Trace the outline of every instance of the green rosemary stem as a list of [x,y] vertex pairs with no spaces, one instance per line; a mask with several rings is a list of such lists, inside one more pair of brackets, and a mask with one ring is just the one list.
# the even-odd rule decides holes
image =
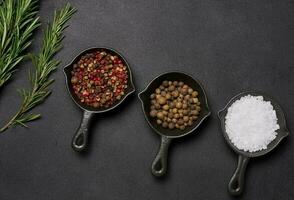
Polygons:
[[21,95],[22,99],[22,103],[20,107],[18,112],[13,116],[9,122],[0,129],[0,133],[6,130],[10,127],[16,125],[21,125],[27,127],[26,123],[33,121],[40,118],[42,115],[38,114],[29,113],[33,108],[45,101],[45,99],[49,96],[51,92],[49,87],[54,80],[50,78],[51,73],[56,70],[58,65],[59,65],[60,61],[53,59],[54,55],[62,48],[63,30],[67,27],[66,24],[75,12],[76,10],[67,4],[64,8],[54,13],[54,18],[52,24],[49,24],[44,34],[42,47],[38,55],[30,55],[34,68],[29,75],[29,77],[31,84],[31,89],[23,89],[19,91]]
[[0,11],[0,88],[10,79],[17,66],[25,57],[24,52],[30,45],[32,41],[32,35],[34,30],[40,25],[39,21],[39,17],[37,17],[38,10],[37,9],[37,0],[6,0],[1,2]]

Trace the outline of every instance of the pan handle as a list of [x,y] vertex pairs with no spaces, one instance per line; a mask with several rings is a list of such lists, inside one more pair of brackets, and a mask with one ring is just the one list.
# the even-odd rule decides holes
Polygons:
[[167,169],[167,163],[168,149],[171,142],[171,139],[164,136],[162,136],[161,139],[161,144],[158,152],[152,164],[151,170],[153,175],[157,177],[163,176],[166,173]]
[[241,194],[243,190],[244,186],[244,178],[245,172],[248,162],[250,159],[250,158],[243,155],[239,155],[238,160],[238,164],[236,169],[229,183],[228,188],[230,194],[236,196]]
[[88,133],[89,123],[93,115],[93,113],[88,111],[84,111],[80,126],[77,131],[73,138],[72,143],[72,147],[74,150],[79,152],[84,150],[86,147],[88,140]]

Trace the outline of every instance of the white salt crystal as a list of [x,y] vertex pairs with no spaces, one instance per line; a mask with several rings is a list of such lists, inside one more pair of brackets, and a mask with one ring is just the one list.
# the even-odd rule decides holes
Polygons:
[[266,149],[268,144],[275,139],[277,134],[276,130],[280,128],[277,122],[277,118],[276,113],[273,107],[269,101],[264,101],[262,96],[255,96],[247,95],[234,102],[228,109],[227,114],[225,118],[225,125],[226,131],[228,136],[231,141],[238,149],[251,152],[255,152],[261,150]]

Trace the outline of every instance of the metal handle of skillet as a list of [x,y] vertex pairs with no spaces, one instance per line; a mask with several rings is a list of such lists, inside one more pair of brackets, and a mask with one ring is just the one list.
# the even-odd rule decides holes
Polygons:
[[242,193],[244,186],[244,180],[246,168],[248,163],[250,159],[250,158],[243,155],[239,155],[238,158],[238,162],[237,167],[228,185],[228,189],[230,193],[230,194],[235,195],[239,195]]
[[81,122],[80,126],[77,131],[73,138],[72,143],[72,148],[76,151],[82,151],[87,147],[88,139],[88,130],[90,123],[89,123],[93,115],[93,113],[88,111],[84,111],[84,113]]
[[151,171],[153,175],[158,177],[162,176],[166,173],[167,169],[167,164],[168,150],[172,139],[162,136],[161,139],[161,144],[158,152],[152,164]]

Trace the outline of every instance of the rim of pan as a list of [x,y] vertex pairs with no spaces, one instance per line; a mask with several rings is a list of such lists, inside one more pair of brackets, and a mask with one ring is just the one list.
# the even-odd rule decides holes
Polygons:
[[[275,149],[275,148],[282,140],[284,138],[289,135],[289,132],[286,125],[286,120],[285,116],[284,111],[274,98],[262,92],[253,90],[249,90],[240,93],[231,98],[224,108],[219,111],[218,113],[218,117],[220,121],[221,125],[222,133],[225,139],[227,144],[237,153],[243,155],[247,157],[257,157],[266,154]],[[268,145],[272,144],[272,146],[266,149],[261,150],[253,152],[250,152],[239,149],[233,144],[229,138],[225,128],[225,117],[227,113],[229,107],[236,101],[242,97],[247,96],[245,95],[260,96],[264,97],[265,102],[266,101],[270,101],[274,109],[277,114],[278,120],[282,120],[283,121],[279,123],[280,128],[276,131],[280,131],[277,134],[276,138],[269,144]],[[278,114],[282,116],[279,119]]]
[[[130,66],[124,56],[116,50],[112,48],[104,46],[101,46],[97,47],[93,47],[87,48],[83,50],[72,59],[72,61],[63,68],[63,72],[65,76],[66,87],[71,98],[75,104],[83,110],[93,113],[101,113],[109,111],[115,108],[121,104],[129,95],[135,92],[135,87],[133,81],[132,72]],[[77,102],[69,88],[69,84],[68,80],[69,78],[66,72],[66,70],[68,67],[73,65],[77,58],[81,56],[87,52],[96,49],[104,49],[112,52],[118,55],[123,61],[127,67],[129,74],[128,80],[130,85],[132,86],[131,90],[122,97],[123,98],[119,100],[119,102],[110,107],[106,109],[99,110],[95,110],[93,107],[93,110],[89,110],[81,103]]]
[[[211,111],[208,103],[208,99],[205,91],[202,85],[199,80],[193,77],[193,76],[181,71],[168,71],[158,75],[150,81],[147,85],[138,95],[139,100],[141,101],[141,105],[145,119],[148,123],[149,126],[158,134],[165,137],[170,138],[176,138],[185,136],[191,133],[196,130],[205,119],[211,115]],[[171,73],[177,73],[182,74],[189,77],[195,81],[200,87],[204,95],[205,103],[205,105],[207,109],[207,113],[198,121],[196,126],[192,129],[186,132],[181,133],[181,134],[175,135],[169,136],[171,135],[166,135],[157,130],[152,124],[149,120],[147,116],[147,112],[146,112],[144,107],[145,103],[141,97],[141,95],[144,95],[144,92],[148,91],[149,88],[152,83],[162,76],[169,74]]]

